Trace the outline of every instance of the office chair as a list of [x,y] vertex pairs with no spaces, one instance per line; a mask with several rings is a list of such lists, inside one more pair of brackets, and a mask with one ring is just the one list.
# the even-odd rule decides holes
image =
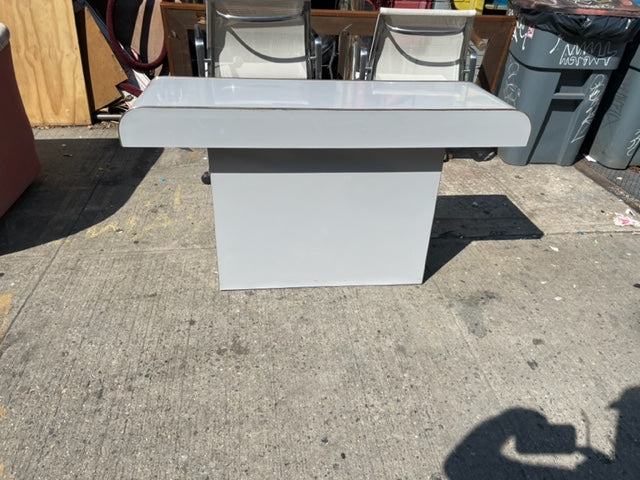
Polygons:
[[375,80],[409,80],[413,81],[430,80],[473,80],[477,53],[470,49],[470,38],[476,10],[444,10],[381,8],[378,17],[370,49],[360,48],[358,79]]
[[321,40],[313,36],[310,24],[310,0],[206,0],[206,34],[196,25],[196,48],[200,76],[247,78],[321,78]]

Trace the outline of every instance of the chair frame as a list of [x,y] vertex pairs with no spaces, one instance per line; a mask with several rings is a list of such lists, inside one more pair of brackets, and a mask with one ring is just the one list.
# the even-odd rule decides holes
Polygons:
[[196,55],[199,77],[215,77],[215,61],[214,57],[215,45],[215,26],[218,19],[260,24],[271,23],[275,24],[303,18],[305,30],[305,50],[307,78],[322,78],[322,47],[320,38],[314,38],[311,29],[311,0],[303,0],[301,12],[293,15],[257,15],[253,16],[233,15],[220,12],[216,7],[216,0],[206,0],[206,37],[203,33],[200,25],[195,24],[195,39]]

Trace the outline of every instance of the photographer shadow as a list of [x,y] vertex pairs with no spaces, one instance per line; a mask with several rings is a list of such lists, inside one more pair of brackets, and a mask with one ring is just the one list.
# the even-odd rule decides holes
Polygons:
[[[589,446],[576,446],[576,431],[572,425],[551,425],[545,416],[533,410],[522,408],[511,409],[482,423],[463,439],[447,458],[444,467],[449,480],[514,480],[545,479],[572,480],[619,480],[640,478],[640,386],[625,391],[619,400],[611,405],[619,414],[615,440],[615,454],[613,458]],[[566,454],[578,457],[573,468],[568,468],[560,462],[554,464],[553,456]],[[529,462],[527,456],[547,456],[552,462]],[[507,451],[515,439],[515,455]]]

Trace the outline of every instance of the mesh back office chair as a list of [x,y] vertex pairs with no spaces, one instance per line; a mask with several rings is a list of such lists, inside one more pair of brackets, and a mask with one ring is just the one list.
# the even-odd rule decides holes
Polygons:
[[206,40],[200,28],[196,25],[196,47],[200,76],[251,78],[319,78],[321,74],[321,46],[320,39],[314,39],[310,27],[310,0],[206,0],[207,17]]
[[415,81],[430,80],[471,80],[475,71],[476,53],[470,51],[470,38],[476,10],[438,10],[416,9],[381,8],[378,17],[370,51],[363,49],[360,57],[359,78],[369,80],[411,80]]

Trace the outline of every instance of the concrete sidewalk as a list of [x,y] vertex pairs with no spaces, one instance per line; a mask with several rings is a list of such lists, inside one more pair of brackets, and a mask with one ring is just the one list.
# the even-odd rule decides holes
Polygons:
[[210,189],[199,180],[207,165],[204,151],[121,149],[114,129],[65,128],[37,131],[36,139],[44,170],[41,177],[0,221],[0,479],[433,479],[640,479],[640,228],[614,226],[615,213],[625,213],[626,205],[574,168],[540,165],[513,168],[496,159],[485,162],[457,158],[446,162],[424,284],[415,286],[294,289],[218,292]]

